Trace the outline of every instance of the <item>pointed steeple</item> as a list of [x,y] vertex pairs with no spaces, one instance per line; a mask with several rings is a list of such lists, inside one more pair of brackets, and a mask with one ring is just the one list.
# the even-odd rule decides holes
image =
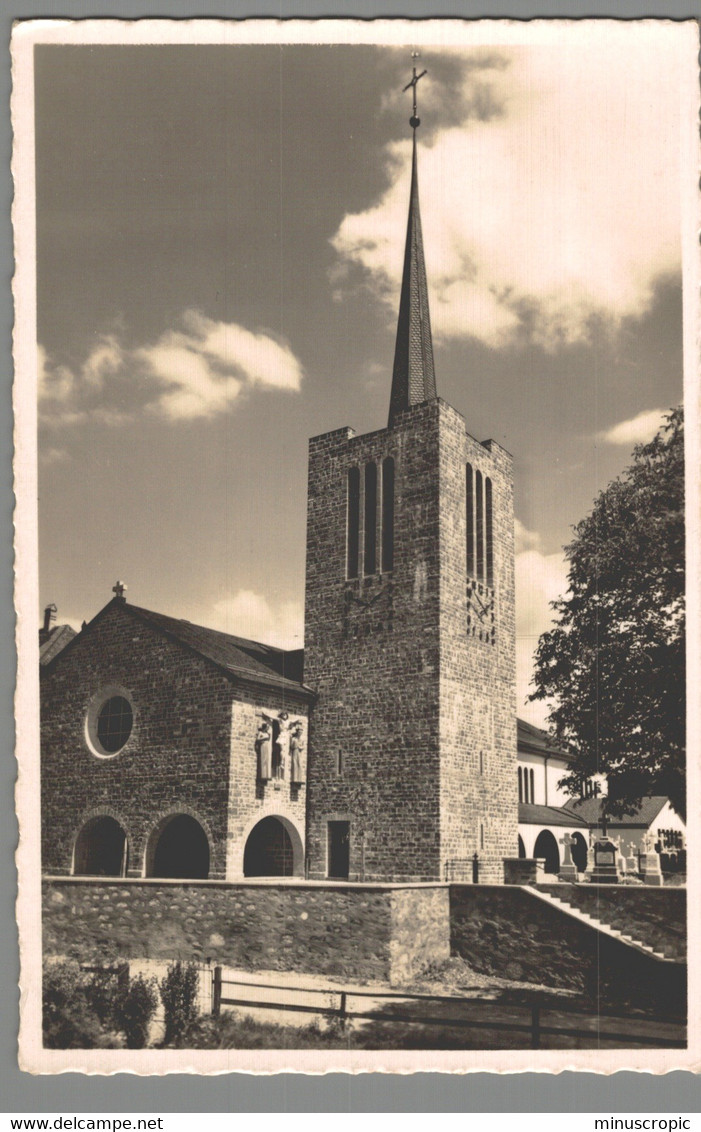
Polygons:
[[413,114],[410,121],[413,131],[413,145],[410,201],[394,361],[389,420],[390,427],[397,413],[413,405],[437,399],[427,285],[419,203],[416,131],[421,122],[416,113],[416,84],[426,71],[418,75],[414,66],[412,79],[405,89],[413,88]]

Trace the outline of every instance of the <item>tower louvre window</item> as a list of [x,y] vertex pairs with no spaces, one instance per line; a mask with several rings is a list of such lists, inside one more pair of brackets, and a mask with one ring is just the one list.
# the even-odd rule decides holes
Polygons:
[[476,575],[479,580],[484,580],[484,506],[483,483],[482,473],[477,469],[475,478],[476,484]]
[[524,801],[523,796],[523,778],[522,769],[520,766],[518,769],[518,798],[520,804]]
[[377,570],[377,465],[371,462],[366,465],[365,470],[364,543],[364,571],[365,575],[375,574]]
[[530,769],[529,773],[530,783],[530,802],[534,805],[534,770]]
[[485,477],[485,511],[486,543],[486,577],[487,585],[492,587],[494,583],[493,527],[492,483],[490,477]]
[[393,571],[394,561],[394,488],[395,474],[394,461],[392,457],[386,457],[382,465],[382,556],[381,567],[383,572]]
[[475,575],[475,533],[474,510],[474,472],[472,466],[469,462],[466,466],[466,553],[467,575]]
[[359,545],[360,491],[360,473],[358,467],[353,467],[348,470],[347,483],[347,564],[346,569],[348,578],[354,578],[358,576]]

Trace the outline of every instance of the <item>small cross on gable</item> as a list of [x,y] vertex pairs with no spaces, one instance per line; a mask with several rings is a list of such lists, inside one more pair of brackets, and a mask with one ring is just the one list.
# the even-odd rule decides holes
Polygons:
[[119,579],[113,587],[112,586],[112,591],[118,599],[126,600],[124,596],[125,592],[128,587],[123,583]]

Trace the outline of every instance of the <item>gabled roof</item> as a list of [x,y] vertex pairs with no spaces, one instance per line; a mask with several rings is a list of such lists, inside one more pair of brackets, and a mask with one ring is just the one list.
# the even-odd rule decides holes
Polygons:
[[[122,598],[116,597],[95,616],[82,632],[87,634],[109,609],[117,608],[129,616],[164,634],[190,651],[214,664],[228,676],[282,690],[290,690],[309,698],[314,694],[302,682],[303,650],[285,650],[225,633],[129,604]],[[81,633],[72,641],[73,645],[82,638]]]
[[[608,828],[627,827],[649,827],[669,800],[667,796],[649,796],[642,799],[639,807],[634,813],[620,817],[609,816],[606,820]],[[604,799],[600,797],[592,797],[568,803],[565,808],[573,814],[581,818],[590,826],[600,825]]]
[[51,662],[67,645],[76,635],[76,631],[68,624],[63,624],[55,627],[51,630],[48,637],[40,646],[39,652],[40,660],[40,665],[44,666]]
[[586,829],[587,823],[581,817],[577,816],[563,808],[525,803],[519,803],[518,810],[518,822],[524,824],[532,824],[546,826],[554,826],[571,827],[580,826]]
[[561,747],[554,744],[546,731],[518,718],[517,723],[517,742],[518,750],[524,753],[531,753],[548,757],[556,757],[570,761],[573,757],[572,753]]

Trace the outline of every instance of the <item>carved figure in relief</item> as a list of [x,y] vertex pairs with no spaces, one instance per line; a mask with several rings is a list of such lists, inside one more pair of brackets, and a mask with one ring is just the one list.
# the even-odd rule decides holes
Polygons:
[[276,759],[275,762],[275,776],[281,780],[285,779],[286,768],[288,753],[290,736],[289,725],[289,714],[284,711],[279,714],[278,719],[279,728],[275,748]]
[[258,758],[258,765],[259,777],[261,781],[268,781],[272,776],[272,734],[270,724],[265,718],[259,726],[256,734],[255,747]]
[[299,783],[303,781],[302,764],[302,737],[303,729],[301,723],[297,722],[292,728],[290,736],[289,748],[290,754],[290,778],[292,783]]

